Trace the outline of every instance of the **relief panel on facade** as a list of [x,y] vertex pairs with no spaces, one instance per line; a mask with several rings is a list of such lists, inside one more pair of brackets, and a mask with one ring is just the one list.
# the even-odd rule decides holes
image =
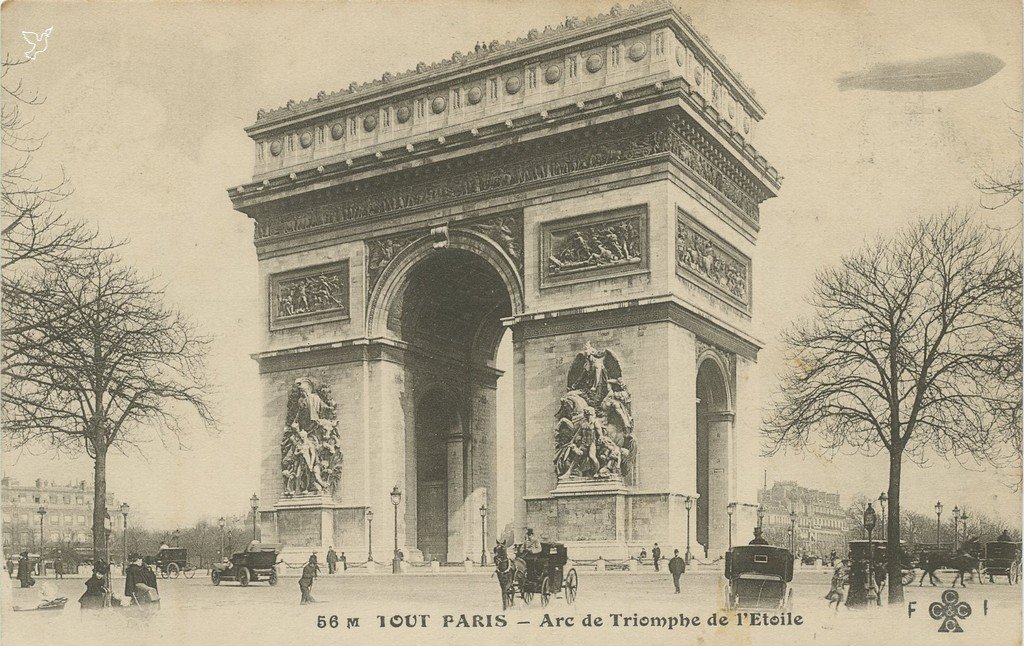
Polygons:
[[424,235],[425,231],[399,234],[383,238],[379,238],[367,241],[367,293],[371,293],[380,277],[388,265],[398,254]]
[[348,261],[273,275],[270,282],[270,326],[272,330],[288,327],[349,318],[349,278]]
[[646,272],[649,266],[646,206],[638,206],[553,222],[542,225],[541,234],[542,263],[541,272],[541,287],[593,279]]
[[679,211],[677,219],[676,260],[677,274],[686,279],[710,291],[727,302],[749,312],[751,301],[751,264],[750,259],[687,215]]
[[521,275],[523,268],[523,220],[521,215],[502,215],[477,221],[471,221],[459,226],[484,235],[500,246],[515,264]]

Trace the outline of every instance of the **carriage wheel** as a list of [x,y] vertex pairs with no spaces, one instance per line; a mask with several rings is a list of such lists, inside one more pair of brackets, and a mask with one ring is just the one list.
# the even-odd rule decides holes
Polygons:
[[180,571],[179,566],[175,563],[170,563],[167,567],[168,576],[171,578],[178,578]]
[[902,584],[905,586],[911,585],[916,577],[915,571],[911,570],[912,571],[907,571],[903,573],[902,580]]
[[551,595],[549,579],[546,575],[542,579],[540,589],[541,603],[542,607],[546,607],[550,600]]
[[183,569],[183,573],[187,579],[191,579],[195,576],[196,572],[196,568],[187,566]]
[[578,589],[578,576],[575,569],[571,568],[565,578],[563,585],[566,602],[569,604],[575,603]]
[[270,585],[273,586],[277,585],[278,581],[278,576],[276,570],[271,570],[268,580]]
[[215,586],[220,584],[221,580],[221,575],[220,571],[215,569],[211,569],[210,575],[211,581]]
[[248,568],[244,567],[240,567],[237,574],[237,579],[240,584],[244,587],[249,585],[250,581],[250,574]]

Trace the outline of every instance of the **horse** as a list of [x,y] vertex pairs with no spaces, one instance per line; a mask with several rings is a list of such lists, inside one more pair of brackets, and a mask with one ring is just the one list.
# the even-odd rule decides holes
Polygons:
[[947,552],[927,552],[922,555],[918,565],[923,571],[919,584],[919,588],[923,585],[924,577],[928,575],[930,584],[934,586],[942,581],[936,574],[937,569],[951,569],[956,571],[951,584],[954,588],[959,577],[961,587],[966,587],[964,574],[971,573],[973,578],[974,573],[978,573],[978,581],[982,583],[982,560],[980,556],[980,544],[975,541],[967,541],[954,555]]
[[502,594],[503,611],[514,605],[514,597],[517,583],[521,591],[526,580],[527,570],[525,561],[518,557],[510,559],[508,555],[508,549],[505,540],[497,541],[492,554],[495,567],[495,571]]

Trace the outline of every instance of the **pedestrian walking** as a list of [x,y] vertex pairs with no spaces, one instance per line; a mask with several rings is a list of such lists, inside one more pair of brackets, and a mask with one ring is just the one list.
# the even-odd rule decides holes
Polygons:
[[676,594],[680,594],[680,577],[685,571],[685,560],[679,556],[679,549],[674,549],[674,556],[668,561],[668,569],[672,576]]
[[309,557],[308,562],[303,568],[299,581],[299,585],[301,594],[301,604],[315,603],[315,599],[311,596],[311,589],[315,578],[318,576],[319,570],[317,563],[317,556],[314,554]]
[[839,608],[843,601],[844,597],[843,591],[848,579],[848,570],[846,564],[846,560],[835,567],[832,578],[830,590],[825,597],[829,602],[830,607],[835,603],[835,612],[837,613]]
[[341,556],[340,554],[339,560],[342,566],[343,571],[347,571],[348,568],[347,563],[347,559],[344,552],[341,552]]
[[54,565],[55,579],[64,579],[64,568],[62,559],[59,552],[58,553],[54,560]]
[[21,588],[27,588],[31,587],[35,584],[35,580],[31,574],[31,565],[27,550],[21,553],[21,558],[18,563],[17,578],[19,579]]
[[14,556],[7,558],[7,570],[10,578],[14,578],[14,574],[16,567],[16,561]]
[[332,575],[336,573],[337,568],[338,556],[334,550],[333,546],[330,546],[327,555],[328,573]]
[[655,543],[651,553],[653,560],[655,572],[660,571],[661,549],[657,543]]

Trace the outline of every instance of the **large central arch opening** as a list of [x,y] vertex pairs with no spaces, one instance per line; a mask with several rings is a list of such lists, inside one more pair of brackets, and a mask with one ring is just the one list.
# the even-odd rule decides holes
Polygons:
[[492,537],[499,524],[499,470],[503,465],[499,465],[499,389],[504,391],[507,400],[512,381],[497,365],[498,349],[506,332],[502,320],[514,313],[508,286],[489,262],[476,253],[462,249],[440,249],[431,252],[410,266],[405,283],[388,312],[388,332],[405,344],[405,402],[413,409],[406,435],[407,542],[425,558],[442,562],[462,562],[467,556],[477,560],[481,547],[481,507],[487,506],[486,523]]

